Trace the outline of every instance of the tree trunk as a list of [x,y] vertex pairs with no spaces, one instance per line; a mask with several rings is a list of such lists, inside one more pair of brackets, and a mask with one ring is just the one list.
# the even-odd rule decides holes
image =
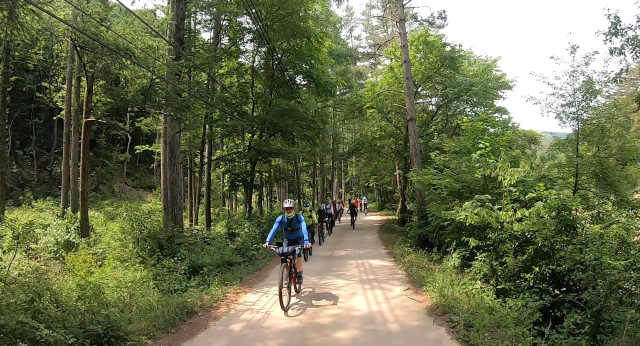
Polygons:
[[75,78],[73,96],[71,138],[70,161],[70,201],[71,211],[73,214],[77,214],[79,206],[79,154],[80,150],[79,146],[80,136],[80,126],[82,115],[81,96],[82,68],[79,54],[77,55],[75,65]]
[[263,198],[264,200],[264,186],[263,175],[264,174],[260,173],[259,178],[259,186],[258,205],[258,212],[260,216],[264,216]]
[[31,140],[31,145],[32,155],[34,174],[34,181],[37,186],[38,178],[38,164],[36,146],[36,137],[37,135],[35,123],[35,112],[36,98],[37,92],[34,92],[34,96],[33,100],[31,116],[31,133],[32,131]]
[[302,186],[300,172],[298,160],[297,156],[295,159],[295,173],[296,179],[297,199],[298,207],[302,207],[302,199],[303,195],[302,190]]
[[[226,207],[226,201],[225,182],[225,178],[224,171],[222,168],[220,171],[220,184],[221,203],[221,207],[224,208]],[[224,141],[222,137],[220,139],[220,145],[219,147],[221,151],[224,150]]]
[[[61,188],[61,215],[64,216],[69,204],[70,163],[70,143],[71,137],[72,115],[73,76],[73,70],[75,59],[75,47],[71,40],[68,47],[68,55],[66,77],[65,104],[64,115],[63,144],[63,153],[61,165],[61,173],[62,177]],[[74,12],[72,20],[75,24],[77,14]]]
[[312,200],[311,202],[312,206],[315,206],[317,202],[318,198],[317,176],[317,164],[315,160],[314,159],[312,166],[312,190],[313,188],[312,195]]
[[326,176],[324,166],[324,161],[321,153],[319,163],[319,186],[318,203],[320,204],[325,202],[326,190]]
[[[181,123],[176,113],[179,111],[176,99],[180,97],[180,91],[170,83],[167,87],[167,92],[165,96],[166,111],[162,118],[162,133],[161,182],[163,213],[163,226],[166,231],[176,228],[183,230],[183,173],[181,165]],[[169,23],[167,31],[167,38],[170,43],[165,50],[170,61],[166,70],[166,79],[174,84],[179,83],[180,72],[178,66],[183,56],[185,41],[186,0],[169,0]]]
[[[419,136],[417,127],[414,90],[412,75],[408,40],[406,28],[406,18],[404,6],[404,0],[397,0],[398,6],[398,23],[399,33],[403,58],[403,62],[405,93],[407,116],[407,122],[409,138],[411,158],[410,162],[412,168],[419,172],[422,170]],[[424,202],[419,184],[416,183],[415,190],[416,197],[417,215],[419,219],[421,217]]]
[[194,183],[194,155],[192,150],[189,150],[188,159],[188,171],[187,175],[188,185],[188,191],[187,195],[188,195],[187,201],[188,205],[188,221],[189,227],[192,227],[194,223],[194,210],[196,209],[194,204],[195,200]]
[[267,205],[269,212],[273,211],[273,197],[274,199],[273,193],[274,185],[273,187],[274,175],[273,168],[274,167],[270,166],[269,176],[268,180]]
[[574,179],[574,184],[573,191],[572,195],[574,196],[577,194],[579,185],[579,154],[580,132],[580,125],[578,124],[575,134],[576,141],[575,142],[575,158]]
[[6,207],[7,193],[7,178],[8,154],[6,142],[8,101],[8,92],[11,81],[10,80],[11,75],[10,71],[11,43],[9,37],[5,37],[3,41],[3,51],[2,68],[0,86],[0,222],[4,219]]
[[250,165],[249,180],[245,189],[245,213],[247,218],[251,218],[253,213],[253,194],[255,182],[256,169],[258,161],[257,159],[252,159]]
[[55,114],[55,110],[51,106],[51,113],[53,124],[53,140],[50,152],[50,158],[48,170],[49,170],[49,177],[51,189],[55,189],[56,183],[55,185],[54,175],[55,153],[57,148],[58,134],[58,120]]
[[81,155],[80,186],[80,199],[79,203],[80,209],[81,238],[89,238],[89,210],[88,206],[89,194],[89,151],[91,124],[96,120],[91,118],[92,114],[92,105],[94,81],[94,74],[87,74],[86,79],[86,83],[87,85],[85,94],[84,119],[82,129]]
[[345,201],[346,197],[346,192],[345,187],[346,189],[345,178],[345,164],[343,160],[341,162],[341,197],[342,201]]
[[205,220],[204,227],[205,231],[209,231],[212,225],[211,204],[212,180],[212,168],[213,150],[212,129],[210,125],[207,125],[209,128],[207,132],[208,134],[207,138],[206,151],[205,183],[204,200],[204,212]]
[[202,133],[200,145],[199,156],[200,160],[198,169],[197,180],[195,184],[195,189],[193,197],[195,200],[195,208],[194,212],[195,216],[195,226],[199,225],[199,213],[201,201],[200,196],[202,188],[204,167],[205,163],[205,150],[207,142],[207,119],[205,116],[205,120],[203,123]]
[[238,191],[234,191],[232,196],[233,208],[233,212],[236,213],[238,212]]
[[398,205],[396,213],[396,217],[398,218],[398,222],[400,226],[406,225],[407,221],[407,212],[406,195],[407,185],[406,176],[404,172],[404,167],[401,168],[397,162],[396,164],[396,175],[398,187],[399,198]]
[[126,127],[127,137],[126,158],[124,164],[122,180],[122,183],[118,199],[121,200],[125,184],[127,172],[127,165],[131,157],[130,152],[130,148],[132,140],[130,124],[130,114],[131,113],[127,112],[127,118]]

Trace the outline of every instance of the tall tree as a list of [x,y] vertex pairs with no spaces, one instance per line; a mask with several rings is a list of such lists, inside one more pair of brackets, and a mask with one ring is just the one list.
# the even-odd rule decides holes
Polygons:
[[[409,142],[411,157],[411,164],[412,168],[419,172],[422,170],[421,154],[416,115],[414,88],[409,51],[408,35],[406,29],[406,17],[404,5],[404,0],[397,0],[398,8],[398,24],[403,60],[403,65],[404,77],[407,125],[407,131],[409,135]],[[416,186],[416,203],[418,210],[418,217],[420,217],[424,203],[419,186]]]
[[72,213],[77,214],[79,207],[79,154],[80,150],[79,146],[82,114],[81,97],[82,65],[82,59],[79,53],[76,57],[76,66],[74,86],[73,97],[71,134],[70,157],[70,207]]
[[167,39],[169,43],[166,48],[166,54],[169,61],[166,71],[166,78],[169,82],[165,98],[166,106],[162,119],[161,179],[162,200],[163,212],[163,227],[167,230],[174,228],[183,229],[183,196],[184,192],[181,156],[181,123],[177,113],[179,109],[178,105],[180,93],[176,86],[179,82],[180,72],[180,64],[182,60],[185,43],[185,27],[187,0],[168,0],[169,12],[169,22],[167,32]]
[[[66,83],[64,107],[63,149],[63,154],[61,164],[61,173],[62,177],[61,188],[61,214],[64,215],[69,205],[70,164],[70,159],[72,123],[72,102],[74,74],[75,53],[75,45],[72,38],[69,36],[66,77]],[[72,15],[72,23],[76,22],[77,15],[75,10]]]
[[6,139],[7,121],[8,101],[9,103],[8,92],[10,84],[11,41],[9,37],[9,33],[5,30],[3,39],[2,67],[0,85],[0,220],[4,218],[7,198],[7,165],[8,158],[7,145],[5,145]]

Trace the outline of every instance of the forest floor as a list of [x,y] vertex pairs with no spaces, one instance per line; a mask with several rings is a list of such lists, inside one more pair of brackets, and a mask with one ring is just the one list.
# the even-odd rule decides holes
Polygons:
[[459,345],[443,324],[431,311],[428,300],[422,292],[415,287],[386,251],[376,233],[386,218],[378,214],[361,215],[353,231],[348,226],[348,214],[322,246],[315,245],[313,255],[304,266],[305,279],[302,292],[292,297],[290,310],[285,313],[280,309],[277,292],[278,264],[280,259],[276,259],[246,282],[245,288],[229,294],[223,301],[184,324],[179,330],[153,344],[157,346],[187,345],[192,346],[227,345],[324,345],[331,344],[368,345],[410,344],[425,345]]

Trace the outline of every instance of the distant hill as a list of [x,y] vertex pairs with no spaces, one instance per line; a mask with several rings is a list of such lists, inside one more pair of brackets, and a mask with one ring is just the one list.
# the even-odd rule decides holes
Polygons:
[[544,131],[540,131],[538,132],[544,136],[541,140],[539,151],[542,152],[546,151],[549,147],[550,143],[557,138],[565,139],[566,137],[572,133],[568,132],[554,132]]
[[555,138],[565,138],[571,133],[569,132],[555,132],[543,131],[538,132],[551,140]]

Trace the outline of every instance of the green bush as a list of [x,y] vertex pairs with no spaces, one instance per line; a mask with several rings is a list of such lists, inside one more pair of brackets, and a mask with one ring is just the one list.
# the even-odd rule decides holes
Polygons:
[[58,207],[55,202],[34,202],[31,208],[10,209],[5,223],[0,226],[0,247],[3,264],[0,285],[0,344],[99,345],[141,344],[146,339],[160,335],[172,329],[200,309],[223,297],[225,292],[236,285],[253,270],[258,269],[274,256],[260,246],[273,222],[273,216],[250,220],[221,213],[215,215],[215,227],[208,233],[199,228],[187,229],[183,232],[166,232],[162,229],[161,206],[156,198],[143,202],[119,202],[112,200],[95,201],[96,208],[91,210],[92,234],[89,240],[80,240],[77,219],[72,216],[61,219],[55,215]]

